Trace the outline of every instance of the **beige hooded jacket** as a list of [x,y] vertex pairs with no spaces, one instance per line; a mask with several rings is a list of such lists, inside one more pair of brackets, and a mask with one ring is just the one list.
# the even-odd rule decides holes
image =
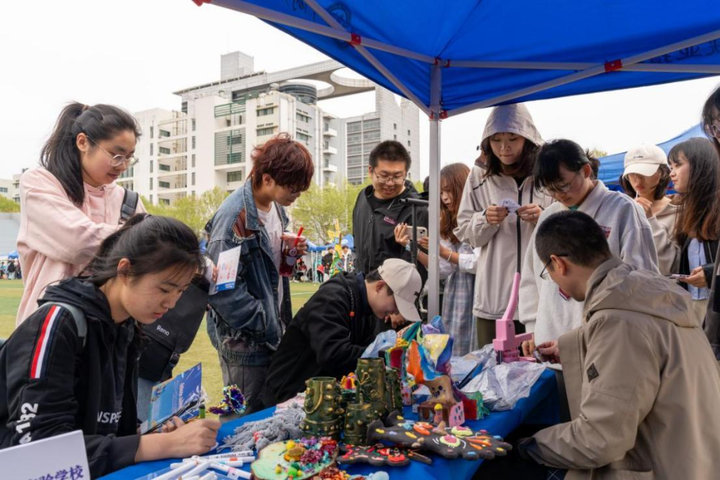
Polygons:
[[569,469],[566,479],[632,479],[681,480],[718,478],[716,461],[720,446],[720,372],[706,337],[690,316],[690,298],[685,290],[656,273],[635,269],[613,257],[599,266],[589,280],[585,303],[583,326],[560,337],[559,345],[572,421],[542,430],[535,435],[536,446],[528,452],[535,460],[550,466]]
[[[458,227],[453,231],[460,241],[465,242],[476,248],[482,247],[477,265],[474,293],[473,314],[478,317],[489,319],[502,317],[509,299],[514,273],[519,271],[535,225],[519,219],[515,213],[510,213],[500,225],[491,225],[486,221],[485,210],[492,205],[498,205],[505,199],[511,200],[520,205],[535,203],[544,208],[552,203],[552,198],[541,193],[534,188],[532,176],[528,176],[519,187],[513,177],[502,175],[486,176],[486,169],[475,165],[466,181],[458,213]],[[497,106],[489,116],[483,134],[483,141],[496,133],[507,132],[514,133],[537,145],[542,144],[542,139],[534,125],[529,112],[523,104]]]

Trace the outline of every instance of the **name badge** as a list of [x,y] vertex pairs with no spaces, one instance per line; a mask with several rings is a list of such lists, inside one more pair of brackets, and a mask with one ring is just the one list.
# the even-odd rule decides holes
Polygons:
[[388,216],[385,216],[383,220],[385,222],[389,224],[394,226],[397,224],[396,220]]

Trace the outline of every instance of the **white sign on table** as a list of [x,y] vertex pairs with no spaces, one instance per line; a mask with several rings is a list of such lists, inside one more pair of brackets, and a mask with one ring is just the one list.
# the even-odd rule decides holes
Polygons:
[[2,468],[1,477],[6,479],[29,480],[63,479],[72,480],[87,480],[91,478],[88,466],[86,450],[82,431],[79,430],[0,450],[0,464]]

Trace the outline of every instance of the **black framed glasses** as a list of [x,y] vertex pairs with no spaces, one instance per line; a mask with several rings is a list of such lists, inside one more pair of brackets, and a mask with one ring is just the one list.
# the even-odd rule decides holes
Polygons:
[[559,257],[566,257],[569,255],[565,254],[551,254],[551,256],[549,260],[545,263],[543,268],[539,275],[540,278],[544,280],[548,280],[549,273],[547,270],[552,261],[552,256]]
[[115,168],[123,166],[127,167],[132,166],[136,164],[138,160],[134,155],[114,155],[101,146],[96,141],[86,134],[87,138],[100,149],[110,157],[110,163],[111,167]]

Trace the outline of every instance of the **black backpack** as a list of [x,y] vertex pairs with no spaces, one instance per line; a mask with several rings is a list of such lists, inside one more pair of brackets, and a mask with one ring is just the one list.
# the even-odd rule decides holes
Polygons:
[[180,359],[180,355],[188,350],[192,344],[205,314],[208,300],[208,283],[206,279],[198,276],[193,281],[189,287],[182,295],[173,309],[169,310],[165,315],[152,324],[140,326],[145,337],[146,347],[140,357],[139,362],[139,377],[155,382],[167,380],[172,377],[172,371]]
[[[209,284],[203,277],[196,277],[188,288],[182,295],[174,307],[161,318],[149,325],[140,325],[145,337],[145,347],[139,359],[139,377],[155,382],[162,381],[171,378],[173,369],[177,364],[181,354],[185,352],[190,348],[205,314],[207,305]],[[126,189],[121,210],[120,221],[124,222],[135,214],[139,196],[136,192]]]

